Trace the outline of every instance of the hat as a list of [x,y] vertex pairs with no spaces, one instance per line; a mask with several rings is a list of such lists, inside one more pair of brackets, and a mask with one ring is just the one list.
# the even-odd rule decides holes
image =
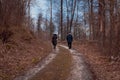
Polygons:
[[52,34],[58,34],[58,32],[56,31]]

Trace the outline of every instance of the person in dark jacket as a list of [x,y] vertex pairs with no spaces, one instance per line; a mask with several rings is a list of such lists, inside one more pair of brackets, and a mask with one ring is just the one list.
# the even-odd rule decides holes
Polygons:
[[52,42],[54,49],[56,49],[57,41],[57,34],[53,34],[52,38]]
[[73,38],[71,33],[69,33],[66,38],[67,40],[68,46],[70,50],[72,48],[72,44]]

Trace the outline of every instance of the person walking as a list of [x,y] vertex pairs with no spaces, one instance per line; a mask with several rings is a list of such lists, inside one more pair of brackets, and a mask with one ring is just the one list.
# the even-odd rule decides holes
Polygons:
[[69,33],[66,38],[67,40],[68,46],[70,50],[72,47],[72,45],[73,37],[71,33]]
[[54,49],[56,49],[57,41],[57,34],[53,34],[52,38],[52,42]]

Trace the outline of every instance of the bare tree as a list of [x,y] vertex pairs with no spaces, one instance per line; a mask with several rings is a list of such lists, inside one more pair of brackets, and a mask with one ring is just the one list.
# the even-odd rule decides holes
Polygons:
[[53,0],[50,0],[50,27],[49,25],[50,31],[50,36],[52,36],[53,30],[53,29],[52,22],[53,24],[52,18],[52,14],[53,4]]
[[60,20],[61,32],[61,40],[63,40],[63,0],[61,0],[61,16]]
[[37,29],[38,37],[40,37],[41,33],[42,29],[41,31],[42,18],[42,14],[40,13],[39,12],[37,24]]
[[[3,31],[0,31],[0,35],[5,34],[6,36],[9,31],[9,28],[12,27],[17,26],[15,27],[19,26],[23,26],[23,25],[26,21],[25,22],[26,18],[26,14],[27,8],[28,10],[27,3],[28,5],[31,0],[8,0],[10,1],[6,0],[0,0],[0,25],[2,26],[0,26]],[[4,38],[4,36],[1,37]]]
[[74,0],[74,2],[73,4],[73,0],[72,1],[72,7],[71,14],[70,27],[70,32],[71,32],[73,20],[74,19],[74,15],[76,7],[76,0]]

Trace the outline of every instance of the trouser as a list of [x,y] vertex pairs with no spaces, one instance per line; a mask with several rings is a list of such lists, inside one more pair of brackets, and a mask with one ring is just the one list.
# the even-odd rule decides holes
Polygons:
[[54,49],[56,49],[57,42],[52,42]]
[[54,45],[54,49],[56,49],[56,45]]
[[68,46],[70,50],[72,46],[72,42],[68,42]]

